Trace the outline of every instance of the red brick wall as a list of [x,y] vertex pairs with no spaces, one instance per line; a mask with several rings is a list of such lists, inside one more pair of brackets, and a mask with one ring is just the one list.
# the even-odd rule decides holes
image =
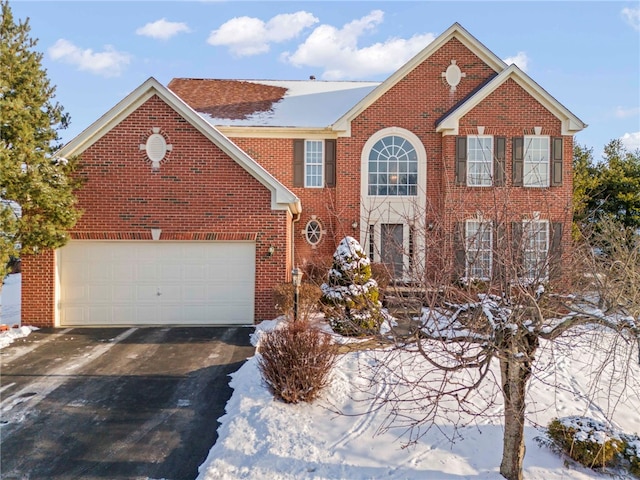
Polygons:
[[21,312],[21,324],[41,327],[52,327],[55,314],[55,253],[51,250],[47,250],[37,255],[26,255],[21,257],[22,282],[21,297],[22,301]]
[[[208,237],[256,238],[256,275],[255,320],[273,318],[275,314],[272,298],[272,286],[286,280],[290,269],[288,258],[289,213],[271,210],[271,192],[162,101],[154,95],[82,154],[82,168],[80,174],[85,183],[78,193],[79,204],[84,213],[71,235],[80,238],[134,238],[150,239],[150,228],[162,228],[162,239],[191,239]],[[31,267],[28,260],[26,266],[23,321],[34,324],[53,325],[52,310],[36,310],[31,304],[53,304],[50,283],[38,284],[29,272]],[[158,127],[173,149],[162,162],[159,171],[153,171],[144,151],[138,147],[145,144],[154,127]],[[53,260],[38,262],[38,275],[53,280],[54,270]],[[266,252],[272,244],[275,248],[274,256],[269,257]]]
[[[436,123],[443,115],[480,85],[496,75],[494,71],[456,39],[452,39],[395,85],[351,123],[352,134],[351,138],[339,139],[338,158],[343,161],[337,166],[339,177],[347,187],[339,190],[338,203],[344,211],[352,215],[359,215],[360,178],[360,160],[364,144],[375,132],[388,127],[399,127],[410,131],[420,138],[425,148],[427,157],[427,204],[437,212],[442,212],[444,187],[443,183],[442,136],[435,131]],[[453,94],[441,75],[451,63],[452,58],[466,75]]]
[[[308,262],[314,262],[332,255],[336,245],[333,239],[349,234],[354,234],[351,224],[357,219],[359,214],[352,218],[342,216],[336,201],[336,192],[343,187],[343,179],[338,176],[335,188],[307,188],[293,187],[293,138],[232,138],[232,141],[246,152],[296,195],[300,198],[303,212],[299,221],[294,224],[293,232],[295,256],[294,263],[301,266]],[[313,215],[322,225],[326,233],[319,244],[314,248],[306,240],[303,231]],[[341,162],[340,153],[337,151],[337,165]]]
[[[538,210],[543,219],[565,223],[563,239],[565,248],[569,246],[570,236],[572,176],[572,137],[564,136],[564,162],[563,183],[562,187],[534,188],[511,188],[511,137],[532,133],[533,126],[541,126],[543,135],[557,136],[561,134],[561,122],[513,81],[509,80],[460,120],[460,135],[475,134],[477,125],[485,126],[485,134],[507,136],[507,187],[498,189],[455,187],[454,182],[455,136],[443,136],[435,131],[437,122],[456,105],[497,74],[457,39],[452,39],[395,85],[351,122],[351,137],[337,139],[336,189],[306,189],[293,187],[293,139],[233,138],[235,142],[296,194],[302,200],[303,216],[294,229],[296,261],[302,263],[317,256],[330,256],[338,241],[345,235],[359,236],[359,229],[353,231],[351,224],[360,217],[361,154],[365,143],[371,136],[383,128],[398,127],[409,130],[421,139],[427,154],[427,222],[443,227],[447,238],[436,258],[451,257],[453,226],[455,219],[466,218],[480,210],[497,211],[496,203],[499,199],[506,207],[499,210],[513,219],[522,219],[523,215]],[[327,235],[318,249],[311,249],[301,233],[312,214],[318,217],[327,230]],[[465,75],[453,93],[441,76],[454,59]]]

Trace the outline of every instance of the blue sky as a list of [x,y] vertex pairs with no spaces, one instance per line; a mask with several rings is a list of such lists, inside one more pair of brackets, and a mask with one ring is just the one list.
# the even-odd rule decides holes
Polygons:
[[533,2],[442,1],[438,2],[366,1],[191,1],[109,1],[40,1],[14,0],[9,3],[16,19],[30,18],[31,36],[40,40],[36,49],[44,53],[43,63],[57,89],[57,99],[71,115],[72,126],[61,134],[68,142],[151,75],[166,85],[173,77],[297,80],[313,75],[322,80],[382,80],[454,22],[458,22],[499,57],[519,65],[546,90],[590,126],[576,137],[577,142],[593,148],[597,158],[608,140],[620,137],[629,148],[640,148],[640,2],[611,1]]

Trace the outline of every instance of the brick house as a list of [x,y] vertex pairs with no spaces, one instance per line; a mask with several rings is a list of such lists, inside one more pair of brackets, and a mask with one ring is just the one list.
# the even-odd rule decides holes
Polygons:
[[[207,324],[250,323],[275,316],[270,292],[275,285],[290,280],[291,267],[328,257],[345,234],[357,237],[373,260],[387,264],[398,281],[409,281],[416,275],[456,268],[459,276],[476,279],[492,278],[502,268],[495,255],[515,239],[530,238],[520,244],[523,275],[539,274],[539,260],[553,251],[562,252],[570,238],[573,135],[587,126],[517,67],[505,63],[456,23],[383,82],[265,81],[191,79],[175,78],[166,88],[151,78],[63,148],[60,156],[81,155],[84,184],[77,195],[84,213],[65,247],[23,259],[23,323],[45,326],[142,324]],[[553,264],[563,264],[560,252]]]

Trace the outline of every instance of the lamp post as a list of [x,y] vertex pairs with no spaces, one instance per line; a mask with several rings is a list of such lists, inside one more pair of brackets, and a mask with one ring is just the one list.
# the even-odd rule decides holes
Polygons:
[[294,322],[297,322],[298,318],[299,289],[302,279],[303,274],[301,270],[297,267],[292,270],[292,281],[294,288],[294,297],[293,314]]

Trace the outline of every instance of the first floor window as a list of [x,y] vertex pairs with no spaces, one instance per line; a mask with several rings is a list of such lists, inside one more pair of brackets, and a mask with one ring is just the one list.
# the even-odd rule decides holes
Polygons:
[[549,222],[542,220],[528,220],[523,222],[523,235],[522,239],[523,251],[523,277],[534,280],[546,279],[547,275],[548,256],[549,246]]
[[323,146],[324,142],[321,140],[307,140],[305,143],[305,152],[304,156],[305,162],[305,187],[323,187]]
[[524,136],[524,143],[523,185],[529,187],[549,187],[550,148],[549,137],[541,136]]
[[491,186],[493,175],[493,136],[469,136],[467,139],[467,186]]
[[492,249],[492,226],[491,222],[476,220],[467,220],[465,232],[466,240],[466,277],[470,279],[488,279],[491,277]]

